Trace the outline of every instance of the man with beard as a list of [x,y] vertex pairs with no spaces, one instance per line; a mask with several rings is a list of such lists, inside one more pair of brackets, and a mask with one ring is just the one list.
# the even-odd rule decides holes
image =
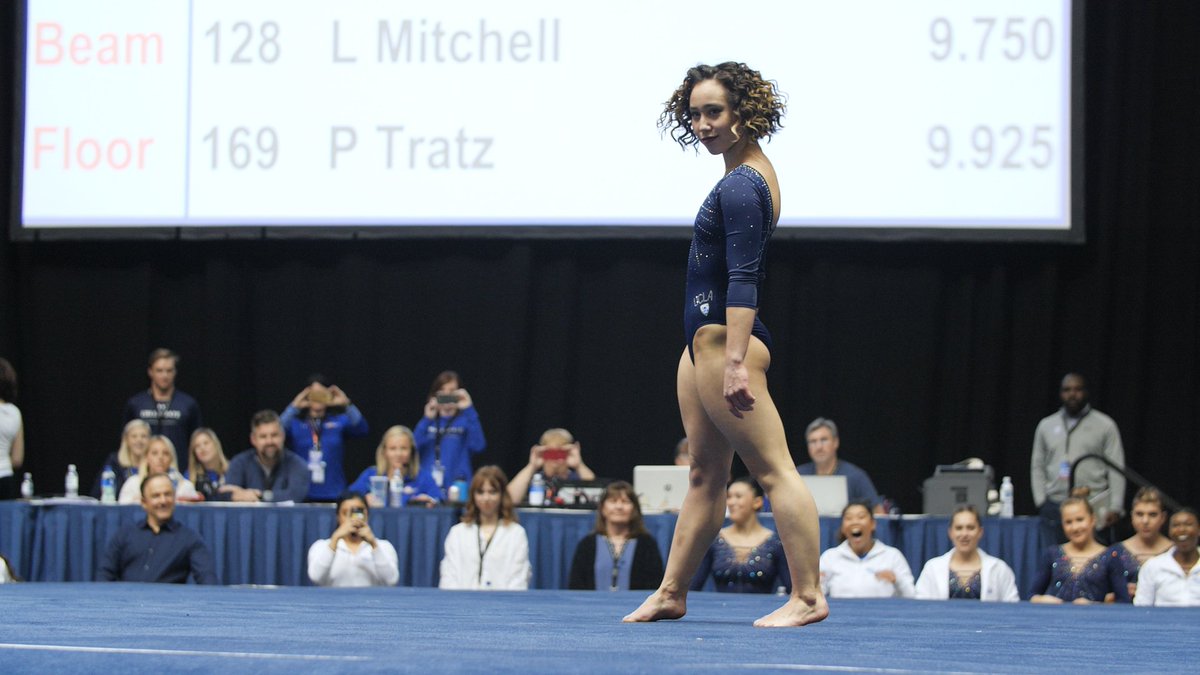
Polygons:
[[123,527],[112,539],[100,565],[97,578],[103,581],[157,582],[162,583],[185,583],[190,574],[198,584],[218,584],[213,556],[197,533],[174,519],[175,491],[171,480],[165,473],[148,475],[141,483],[141,503],[146,515],[145,520]]
[[222,498],[234,501],[258,502],[303,502],[309,489],[310,481],[307,465],[299,456],[286,450],[284,446],[284,433],[278,414],[271,410],[263,410],[254,415],[251,422],[250,440],[253,448],[243,451],[230,460],[225,479],[226,485],[221,488]]
[[[1031,460],[1031,484],[1032,496],[1042,518],[1044,531],[1049,540],[1061,543],[1066,539],[1059,524],[1059,506],[1068,495],[1071,467],[1078,458],[1088,454],[1099,454],[1118,466],[1124,466],[1124,453],[1119,430],[1113,419],[1090,406],[1086,380],[1081,374],[1069,373],[1062,379],[1060,391],[1061,409],[1041,420],[1036,428]],[[1110,534],[1109,529],[1120,520],[1124,508],[1125,478],[1121,473],[1095,458],[1078,464],[1074,486],[1087,488],[1087,497],[1096,514],[1096,529],[1102,534]]]

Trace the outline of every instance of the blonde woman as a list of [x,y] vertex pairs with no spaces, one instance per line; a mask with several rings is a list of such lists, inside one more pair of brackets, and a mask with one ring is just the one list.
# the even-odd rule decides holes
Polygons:
[[404,483],[401,498],[401,506],[419,503],[432,506],[438,503],[440,491],[429,470],[421,465],[419,456],[415,451],[415,441],[413,433],[407,426],[396,425],[389,428],[384,434],[377,448],[375,465],[364,470],[350,487],[350,491],[365,494],[369,507],[387,507],[370,492],[370,479],[375,476],[385,476],[390,478],[394,472],[399,471]]
[[194,485],[179,472],[176,453],[173,443],[166,436],[156,435],[150,438],[146,452],[136,474],[124,483],[119,493],[118,504],[138,504],[142,502],[141,487],[142,481],[146,476],[161,473],[166,474],[174,484],[176,500],[197,500],[197,493]]
[[1106,553],[1110,563],[1118,569],[1124,578],[1130,596],[1135,597],[1140,567],[1150,559],[1169,551],[1173,542],[1161,532],[1167,519],[1161,496],[1157,489],[1150,487],[1143,487],[1136,493],[1130,511],[1131,523],[1135,532],[1131,537],[1110,547]]
[[216,433],[211,428],[201,427],[192,432],[189,448],[188,468],[186,478],[193,483],[198,493],[203,494],[207,500],[219,493],[219,488],[225,484],[224,478],[228,468],[228,461],[223,451],[223,447]]
[[571,432],[563,428],[551,428],[542,433],[537,444],[531,447],[528,464],[513,477],[508,486],[508,493],[515,504],[526,501],[529,487],[535,475],[541,474],[547,487],[547,499],[551,498],[563,481],[595,481],[596,475],[583,461],[580,443],[576,440]]
[[110,467],[115,473],[114,494],[120,494],[124,483],[130,478],[136,475],[144,459],[151,434],[149,424],[139,418],[126,423],[118,450],[109,454],[97,472],[92,491],[92,496],[98,499],[102,497],[101,481],[104,467]]

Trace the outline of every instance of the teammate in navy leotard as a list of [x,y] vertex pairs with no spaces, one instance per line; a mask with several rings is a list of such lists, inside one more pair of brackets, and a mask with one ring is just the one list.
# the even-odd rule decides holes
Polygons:
[[690,485],[679,515],[662,584],[639,608],[624,618],[630,622],[680,618],[685,614],[689,582],[724,521],[725,487],[729,479],[734,447],[776,507],[775,520],[793,582],[791,595],[782,607],[755,622],[756,626],[799,626],[823,620],[830,611],[818,584],[819,528],[815,505],[794,467],[780,418],[767,389],[766,371],[770,363],[771,338],[757,316],[758,292],[763,276],[767,241],[779,218],[779,180],[758,142],[778,131],[785,105],[774,84],[744,64],[729,62],[692,68],[667,103],[659,122],[684,149],[703,144],[710,154],[723,156],[726,174],[708,196],[697,215],[688,264],[685,328],[686,345],[679,362],[677,385],[682,420],[687,433],[691,466]]

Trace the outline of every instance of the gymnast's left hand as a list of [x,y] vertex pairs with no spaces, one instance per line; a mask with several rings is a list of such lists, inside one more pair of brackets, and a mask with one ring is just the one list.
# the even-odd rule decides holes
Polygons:
[[748,370],[743,363],[728,362],[725,367],[724,378],[724,388],[723,392],[731,413],[738,418],[744,418],[743,412],[753,411],[753,405],[756,399],[750,390]]

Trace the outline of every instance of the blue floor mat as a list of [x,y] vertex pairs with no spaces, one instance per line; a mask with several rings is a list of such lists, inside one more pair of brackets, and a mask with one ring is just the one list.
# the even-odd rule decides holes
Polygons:
[[646,594],[555,591],[476,593],[407,588],[371,589],[255,588],[66,583],[0,585],[0,659],[4,672],[281,672],[425,672],[652,673],[733,671],[752,672],[941,673],[1197,672],[1194,649],[1200,642],[1200,609],[1153,609],[1124,606],[1059,607],[903,600],[833,600],[828,621],[801,629],[754,629],[751,623],[780,604],[777,597],[692,593],[685,619],[654,624],[622,625],[619,618],[639,604]]

